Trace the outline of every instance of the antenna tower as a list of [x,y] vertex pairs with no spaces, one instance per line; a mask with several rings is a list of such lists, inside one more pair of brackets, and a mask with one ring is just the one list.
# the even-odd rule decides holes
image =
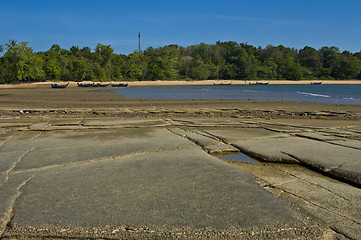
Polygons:
[[141,36],[141,32],[138,32],[139,44],[139,53],[141,50],[141,46],[140,42]]

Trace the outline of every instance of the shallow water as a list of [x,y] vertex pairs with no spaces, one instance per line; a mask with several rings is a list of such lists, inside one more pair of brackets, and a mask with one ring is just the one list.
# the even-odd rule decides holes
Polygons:
[[260,164],[260,162],[240,152],[236,153],[233,153],[221,155],[217,155],[217,157],[224,160],[228,160],[240,162],[246,163],[259,164]]
[[213,85],[159,86],[153,86],[131,87],[113,90],[125,97],[134,98],[157,99],[173,99],[216,100],[220,99],[229,100],[282,100],[303,102],[310,103],[337,104],[352,104],[361,105],[361,85],[332,84],[328,85],[289,85],[286,84],[282,85]]

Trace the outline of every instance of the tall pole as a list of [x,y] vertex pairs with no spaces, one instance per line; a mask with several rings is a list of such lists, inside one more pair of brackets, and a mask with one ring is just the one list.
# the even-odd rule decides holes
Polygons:
[[139,53],[141,50],[140,40],[141,38],[141,32],[138,32],[139,44]]

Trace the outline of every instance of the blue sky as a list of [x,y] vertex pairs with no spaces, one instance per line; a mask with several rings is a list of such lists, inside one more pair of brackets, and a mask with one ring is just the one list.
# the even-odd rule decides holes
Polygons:
[[74,46],[95,48],[97,43],[110,44],[114,48],[116,53],[129,54],[138,48],[138,31],[142,32],[141,44],[143,50],[150,46],[155,48],[170,44],[177,44],[181,46],[187,46],[203,42],[212,44],[218,41],[234,41],[264,47],[268,45],[282,45],[299,49],[308,46],[318,49],[323,46],[336,46],[343,50],[357,52],[361,50],[361,0],[226,0],[221,1],[215,0],[120,0],[0,0],[0,44],[4,45],[10,38],[19,41],[30,41],[29,45],[36,51],[46,51],[55,43],[66,49]]

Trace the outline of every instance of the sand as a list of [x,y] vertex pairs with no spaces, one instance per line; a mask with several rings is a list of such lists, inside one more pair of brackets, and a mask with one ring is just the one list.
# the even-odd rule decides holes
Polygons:
[[220,117],[245,118],[280,119],[317,119],[351,121],[357,121],[361,119],[361,110],[359,106],[355,105],[333,105],[311,104],[300,103],[288,101],[218,100],[160,100],[138,99],[126,98],[117,94],[110,88],[90,88],[68,87],[64,89],[52,89],[49,85],[33,84],[35,87],[9,88],[0,90],[0,118],[11,118],[18,117],[22,118],[39,117],[119,117],[125,118],[144,117],[205,117],[209,118]]

